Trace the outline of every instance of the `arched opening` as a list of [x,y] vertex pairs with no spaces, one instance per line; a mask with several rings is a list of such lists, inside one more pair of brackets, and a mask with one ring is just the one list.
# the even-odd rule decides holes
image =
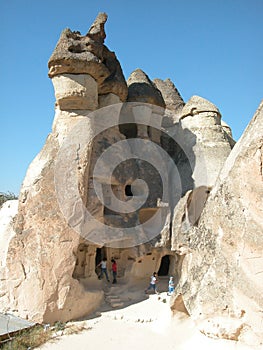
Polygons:
[[135,123],[127,123],[125,124],[121,124],[119,125],[119,129],[120,133],[122,133],[127,139],[136,138],[138,133],[137,126]]
[[128,197],[133,197],[132,188],[131,190],[131,185],[126,185],[125,188],[125,195]]
[[160,267],[158,271],[158,276],[167,276],[169,274],[170,262],[170,257],[169,255],[165,255],[164,257],[163,255],[161,262]]
[[95,262],[95,271],[97,275],[100,275],[100,271],[101,272],[99,267],[96,266],[102,261],[102,259],[107,257],[106,254],[106,250],[103,246],[102,248],[98,248],[96,249]]
[[95,266],[97,266],[103,258],[102,254],[102,250],[101,248],[97,248],[96,251],[95,262]]

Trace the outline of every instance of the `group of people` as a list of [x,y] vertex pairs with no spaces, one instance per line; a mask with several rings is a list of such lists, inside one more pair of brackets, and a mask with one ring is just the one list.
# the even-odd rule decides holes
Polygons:
[[[103,260],[96,266],[101,268],[101,273],[100,271],[99,279],[102,279],[103,277],[104,274],[106,278],[109,283],[110,281],[107,270],[107,259],[105,258],[101,259]],[[115,284],[117,283],[117,264],[115,260],[116,259],[111,259],[111,264],[112,262],[111,268],[113,279],[112,283]]]
[[[157,289],[157,285],[158,281],[157,274],[155,271],[151,277],[150,282],[150,283],[148,287],[145,291],[145,292],[147,295],[149,291],[152,290],[155,292],[153,293],[159,294]],[[167,295],[171,295],[173,293],[174,289],[174,282],[173,277],[171,277],[169,278],[168,287],[168,291]]]
[[[159,294],[157,289],[157,285],[158,281],[157,274],[158,273],[154,272],[150,279],[150,283],[147,289],[144,290],[147,295],[149,291],[153,289],[154,293]],[[101,268],[101,271],[99,275],[99,279],[102,279],[104,274],[106,278],[109,283],[110,281],[107,270],[107,258],[103,258],[102,261],[96,266]],[[113,279],[112,283],[115,284],[117,283],[117,264],[115,259],[111,259],[111,264],[112,262],[111,268]],[[170,295],[173,293],[174,289],[174,282],[173,277],[170,277],[168,284],[168,293],[166,294]]]

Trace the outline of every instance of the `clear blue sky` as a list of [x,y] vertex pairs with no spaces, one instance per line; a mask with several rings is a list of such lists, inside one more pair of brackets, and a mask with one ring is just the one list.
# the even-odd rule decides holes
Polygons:
[[143,0],[137,1],[103,0],[0,0],[0,17],[1,43],[0,66],[1,82],[0,86],[1,120],[0,157],[1,157],[0,192],[12,191],[17,195],[29,164],[41,149],[51,128],[54,115],[54,96],[52,84],[47,75],[47,62],[63,29],[67,27],[85,34],[95,18],[98,12],[106,12],[109,16],[106,25],[106,45],[115,52],[122,66],[126,79],[134,69],[140,68],[146,72],[151,79],[158,78],[165,79],[169,77],[175,84],[185,101],[196,94],[213,102],[220,110],[224,120],[231,126],[235,139],[238,139],[254,114],[263,96],[263,44],[263,0]]

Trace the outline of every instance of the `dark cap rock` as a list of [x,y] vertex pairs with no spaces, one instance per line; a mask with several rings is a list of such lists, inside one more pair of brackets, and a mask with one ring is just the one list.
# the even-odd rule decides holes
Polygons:
[[165,103],[161,93],[153,82],[149,78],[141,69],[136,69],[130,76],[127,81],[128,89],[128,102],[140,102],[153,104],[158,106],[165,107]]

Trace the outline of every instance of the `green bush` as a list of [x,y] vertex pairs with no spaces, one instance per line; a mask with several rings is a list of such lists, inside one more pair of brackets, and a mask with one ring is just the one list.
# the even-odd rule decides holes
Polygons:
[[[25,330],[20,332],[20,334],[16,336],[11,340],[5,344],[2,345],[2,349],[5,350],[27,350],[30,348],[32,349],[41,345],[48,341],[50,339],[51,339],[52,334],[51,330],[49,330],[45,331],[41,325],[39,325],[29,330]],[[1,349],[1,344],[0,347]]]
[[0,192],[0,208],[6,201],[11,200],[18,199],[18,198],[14,193],[8,192],[6,193]]
[[32,350],[51,340],[59,337],[64,334],[70,335],[71,334],[77,334],[85,330],[91,330],[93,327],[87,327],[86,324],[68,324],[58,321],[51,327],[48,325],[42,325],[38,324],[32,328],[28,329],[22,330],[9,339],[0,343],[0,350]]

